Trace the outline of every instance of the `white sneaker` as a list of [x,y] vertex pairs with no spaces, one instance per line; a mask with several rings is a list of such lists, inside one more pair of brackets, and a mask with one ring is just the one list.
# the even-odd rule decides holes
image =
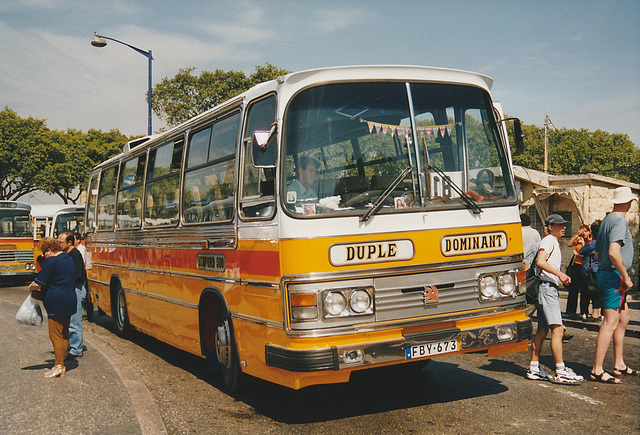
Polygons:
[[577,374],[571,369],[567,367],[560,370],[556,370],[556,375],[554,380],[556,383],[567,384],[577,384],[584,380],[583,376]]
[[544,381],[551,380],[551,377],[547,374],[543,368],[533,369],[530,367],[527,372],[526,376],[528,379],[535,380],[540,380]]

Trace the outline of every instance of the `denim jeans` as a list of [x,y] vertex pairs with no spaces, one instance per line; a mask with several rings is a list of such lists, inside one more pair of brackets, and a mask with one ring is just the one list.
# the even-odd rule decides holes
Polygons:
[[77,299],[77,309],[75,314],[71,318],[69,329],[69,354],[77,356],[81,356],[83,353],[83,329],[82,327],[83,311],[82,303],[86,296],[86,290],[83,285],[77,285],[75,288]]

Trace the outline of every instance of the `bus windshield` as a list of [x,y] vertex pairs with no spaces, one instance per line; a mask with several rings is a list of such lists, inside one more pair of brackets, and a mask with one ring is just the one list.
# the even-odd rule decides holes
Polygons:
[[8,208],[0,207],[0,237],[28,237],[32,236],[32,233],[30,217],[30,213],[28,209],[12,208]]
[[327,84],[303,90],[293,98],[284,117],[282,185],[285,209],[294,216],[317,216],[331,214],[362,214],[374,207],[380,207],[380,213],[395,213],[412,209],[459,208],[472,206],[478,212],[483,207],[515,202],[516,198],[509,171],[508,158],[505,153],[489,96],[484,90],[470,86],[427,83],[374,82],[360,83]]

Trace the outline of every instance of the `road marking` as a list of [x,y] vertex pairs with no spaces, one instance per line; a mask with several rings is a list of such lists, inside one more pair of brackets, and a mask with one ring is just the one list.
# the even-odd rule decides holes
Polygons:
[[577,399],[585,401],[593,405],[603,405],[604,403],[600,401],[584,395],[556,387],[552,385],[542,384],[538,384],[545,388],[550,388],[557,392],[567,395]]

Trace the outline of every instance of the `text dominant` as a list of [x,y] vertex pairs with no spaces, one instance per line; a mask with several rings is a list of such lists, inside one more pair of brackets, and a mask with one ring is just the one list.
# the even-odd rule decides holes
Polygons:
[[395,240],[393,241],[384,241],[353,244],[345,244],[335,245],[330,248],[330,260],[332,264],[338,266],[356,264],[370,263],[390,261],[408,260],[414,257],[414,252],[413,243],[409,240]]
[[497,232],[448,236],[444,236],[441,240],[441,252],[446,256],[462,255],[466,254],[503,251],[507,249],[507,240],[506,233],[501,231]]

